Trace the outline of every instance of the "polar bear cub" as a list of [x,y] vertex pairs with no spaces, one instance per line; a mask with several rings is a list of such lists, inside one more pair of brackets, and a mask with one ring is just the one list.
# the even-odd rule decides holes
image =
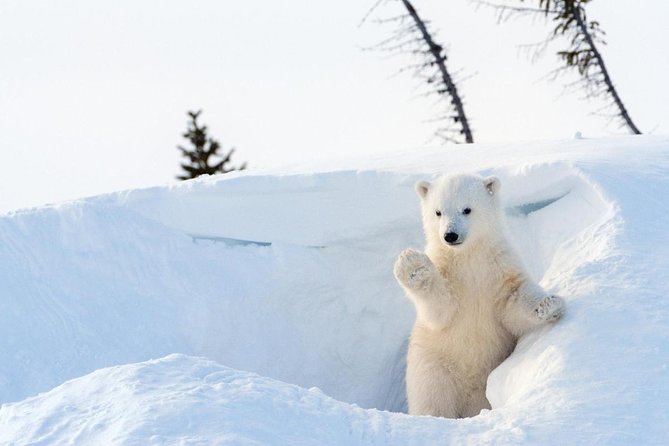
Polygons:
[[490,406],[485,394],[488,375],[513,351],[519,337],[535,328],[557,320],[563,315],[565,308],[562,298],[548,294],[529,278],[520,261],[505,237],[499,200],[500,181],[495,177],[486,178],[470,174],[442,176],[432,183],[421,181],[415,185],[420,198],[426,243],[425,253],[409,249],[402,252],[395,263],[394,272],[396,278],[416,307],[416,320],[411,334],[407,359],[406,386],[410,414],[456,418],[473,416]]

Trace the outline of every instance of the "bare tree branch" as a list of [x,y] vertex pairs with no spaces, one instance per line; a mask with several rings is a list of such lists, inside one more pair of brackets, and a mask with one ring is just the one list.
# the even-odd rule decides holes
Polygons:
[[506,20],[514,14],[527,15],[541,15],[547,18],[551,18],[556,24],[546,41],[533,54],[534,58],[540,56],[547,44],[560,36],[570,36],[568,47],[557,52],[558,57],[564,62],[563,66],[551,72],[550,77],[553,81],[560,75],[573,69],[577,70],[580,80],[565,85],[565,91],[584,90],[586,98],[593,98],[602,96],[606,98],[607,106],[616,109],[615,115],[633,134],[641,134],[623,103],[617,90],[614,85],[600,52],[597,47],[597,43],[606,44],[600,36],[604,34],[597,21],[590,21],[586,19],[584,5],[592,0],[538,0],[539,8],[521,6],[505,5],[486,0],[473,0],[476,5],[480,5],[494,9],[499,21]]
[[[439,103],[443,104],[445,112],[440,114],[438,120],[443,123],[443,128],[438,129],[435,134],[447,142],[461,142],[472,143],[474,139],[470,124],[465,112],[462,98],[458,91],[454,77],[447,69],[447,58],[445,48],[436,42],[434,34],[429,28],[429,22],[420,17],[410,0],[385,0],[387,2],[396,1],[405,9],[406,13],[386,19],[375,20],[377,23],[388,24],[386,23],[399,24],[392,36],[368,49],[399,54],[409,54],[416,57],[420,61],[401,68],[398,72],[412,71],[414,76],[422,80],[431,87],[420,96],[433,96],[439,98]],[[383,0],[378,0],[364,18],[363,22],[367,20],[372,11],[382,4]]]
[[[588,29],[588,26],[584,18],[584,12],[582,7],[579,5],[572,9],[572,13],[582,34],[590,49],[603,76],[603,81],[607,87],[607,91],[611,96],[619,111],[621,117],[629,128],[635,134],[641,134],[641,132],[633,122],[616,89],[610,77],[602,57],[596,46],[594,41]],[[599,81],[594,81],[598,83]]]
[[453,120],[460,123],[467,143],[473,143],[473,137],[464,109],[462,101],[453,80],[446,67],[445,62],[447,58],[445,54],[442,54],[443,47],[435,43],[425,24],[419,16],[412,4],[407,0],[401,0],[408,12],[415,22],[434,60],[434,63],[438,66],[441,76],[441,80],[446,88],[438,90],[439,94],[447,94],[451,96],[453,105],[456,109],[457,115]]

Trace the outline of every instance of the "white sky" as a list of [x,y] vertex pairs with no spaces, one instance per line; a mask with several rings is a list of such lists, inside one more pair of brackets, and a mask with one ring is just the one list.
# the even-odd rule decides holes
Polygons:
[[[202,121],[225,147],[237,146],[234,162],[248,161],[250,168],[369,153],[381,153],[438,143],[431,138],[437,124],[428,122],[437,111],[432,100],[420,98],[420,83],[408,73],[392,76],[411,59],[360,50],[389,36],[392,27],[371,23],[357,27],[373,0],[316,1],[312,0],[178,1],[134,1],[94,2],[82,0],[39,1],[1,0],[0,9],[0,212],[117,190],[172,182],[179,171],[180,155],[175,146],[181,143],[188,109],[203,109]],[[415,0],[416,7],[439,31],[439,40],[449,45],[450,70],[462,70],[461,90],[478,142],[571,138],[577,130],[587,137],[627,133],[602,118],[590,115],[599,105],[580,100],[578,94],[562,96],[562,81],[551,83],[541,80],[555,65],[554,47],[535,65],[519,53],[517,45],[538,41],[549,31],[543,22],[520,18],[498,26],[492,11],[476,8],[468,0]],[[600,21],[609,45],[601,49],[621,96],[637,125],[645,132],[669,134],[668,90],[666,80],[669,72],[668,29],[669,1],[598,0],[589,6],[590,17]],[[400,10],[390,5],[378,9],[379,15],[391,15]]]

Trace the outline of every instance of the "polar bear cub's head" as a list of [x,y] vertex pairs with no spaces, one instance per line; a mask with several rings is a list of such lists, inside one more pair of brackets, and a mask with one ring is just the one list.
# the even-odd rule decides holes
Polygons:
[[424,228],[428,243],[438,243],[445,247],[455,249],[461,249],[473,241],[490,234],[491,230],[496,232],[499,219],[498,191],[501,185],[497,177],[484,177],[472,174],[455,174],[443,176],[432,182],[420,181],[415,186],[417,192],[421,199],[422,212]]

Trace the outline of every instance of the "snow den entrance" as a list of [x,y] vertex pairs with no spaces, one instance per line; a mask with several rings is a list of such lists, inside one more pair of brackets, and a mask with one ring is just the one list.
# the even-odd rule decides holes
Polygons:
[[[378,173],[339,172],[316,178],[295,176],[274,180],[273,193],[233,199],[243,215],[253,209],[285,209],[268,232],[289,234],[291,239],[286,243],[262,237],[262,229],[256,221],[253,233],[238,232],[243,238],[273,242],[264,246],[225,246],[237,265],[231,267],[231,279],[224,296],[209,304],[208,325],[202,335],[199,351],[225,365],[307,387],[318,387],[333,398],[365,407],[401,412],[406,410],[404,383],[406,341],[414,319],[414,310],[391,275],[395,256],[404,248],[424,246],[417,199],[412,184],[420,177]],[[503,198],[508,220],[508,232],[534,278],[549,290],[569,298],[569,280],[578,267],[595,259],[605,244],[598,229],[613,215],[612,209],[595,186],[569,165],[553,164],[490,172],[501,177]],[[509,385],[509,375],[537,364],[530,358],[489,384],[488,395],[493,407],[500,407],[513,398],[517,388]],[[355,222],[338,232],[336,215],[345,214],[344,222]],[[300,232],[290,230],[291,220],[299,221]],[[325,217],[319,210],[326,206]]]

